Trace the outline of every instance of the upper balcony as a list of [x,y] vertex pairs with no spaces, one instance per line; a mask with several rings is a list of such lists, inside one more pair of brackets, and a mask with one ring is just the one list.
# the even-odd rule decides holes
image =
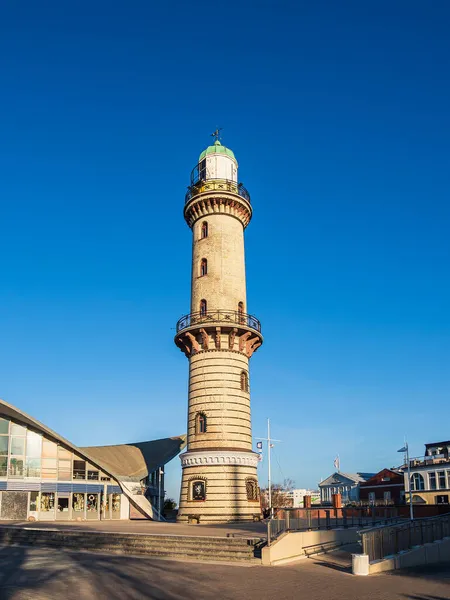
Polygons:
[[450,459],[448,454],[436,454],[438,455],[433,455],[422,457],[410,458],[410,468],[420,467],[424,467],[437,466],[450,463]]
[[183,330],[200,325],[214,324],[243,326],[244,327],[256,330],[259,333],[261,333],[261,323],[257,318],[251,315],[231,310],[216,310],[214,311],[208,311],[204,313],[198,312],[189,314],[181,317],[177,323],[176,328],[177,333]]
[[199,179],[194,183],[189,186],[185,198],[185,205],[194,197],[202,193],[218,191],[230,192],[238,195],[249,203],[250,203],[250,195],[242,183],[238,183],[234,181],[226,179],[211,179],[203,180]]

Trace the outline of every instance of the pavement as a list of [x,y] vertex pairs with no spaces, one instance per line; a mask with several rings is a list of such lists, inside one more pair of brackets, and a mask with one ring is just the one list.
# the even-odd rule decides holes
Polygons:
[[225,537],[232,535],[243,537],[267,537],[267,525],[262,522],[240,524],[238,523],[211,525],[171,523],[167,522],[157,522],[146,520],[119,520],[113,521],[51,522],[40,521],[36,522],[20,521],[0,521],[0,526],[16,526],[22,528],[44,529],[97,531],[119,533],[147,534],[197,536],[208,536]]
[[366,577],[357,577],[348,573],[346,564],[342,565],[338,552],[300,561],[294,565],[273,567],[186,563],[143,557],[115,556],[41,548],[21,547],[0,548],[0,599],[5,600],[95,600],[99,599],[124,600],[296,600],[450,600],[450,571],[447,565],[435,565],[420,569],[399,571]]

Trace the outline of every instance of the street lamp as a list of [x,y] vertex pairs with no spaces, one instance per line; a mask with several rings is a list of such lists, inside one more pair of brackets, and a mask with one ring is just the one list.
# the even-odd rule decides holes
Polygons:
[[412,522],[414,518],[413,513],[412,493],[411,486],[411,473],[410,466],[409,451],[408,444],[406,441],[404,446],[397,452],[406,453],[407,468],[408,476],[409,501],[410,511],[410,519]]

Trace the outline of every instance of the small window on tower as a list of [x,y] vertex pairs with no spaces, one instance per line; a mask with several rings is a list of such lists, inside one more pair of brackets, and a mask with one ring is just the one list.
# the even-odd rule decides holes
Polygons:
[[202,223],[201,232],[201,239],[208,237],[208,224],[206,221]]
[[206,433],[207,429],[207,421],[206,416],[205,414],[201,412],[196,415],[196,433]]
[[205,276],[207,273],[207,259],[203,258],[201,261],[200,268],[200,276]]
[[238,305],[238,322],[241,324],[243,324],[245,320],[244,317],[244,306],[243,302],[239,302]]
[[251,501],[257,501],[258,499],[258,489],[257,480],[255,479],[250,478],[246,479],[246,485],[247,499]]
[[246,371],[242,371],[241,374],[241,381],[240,379],[241,386],[241,390],[245,392],[248,392],[248,375]]
[[203,298],[200,302],[200,316],[202,317],[206,316],[207,312],[207,301],[204,299]]
[[205,180],[206,178],[206,159],[203,159],[199,164],[199,180]]

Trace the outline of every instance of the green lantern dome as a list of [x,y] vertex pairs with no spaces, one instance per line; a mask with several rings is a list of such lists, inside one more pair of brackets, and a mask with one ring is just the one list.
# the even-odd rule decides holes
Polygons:
[[200,154],[199,158],[199,162],[203,160],[207,155],[214,154],[224,154],[235,160],[235,156],[232,150],[222,145],[219,140],[216,140],[214,145],[209,146]]

